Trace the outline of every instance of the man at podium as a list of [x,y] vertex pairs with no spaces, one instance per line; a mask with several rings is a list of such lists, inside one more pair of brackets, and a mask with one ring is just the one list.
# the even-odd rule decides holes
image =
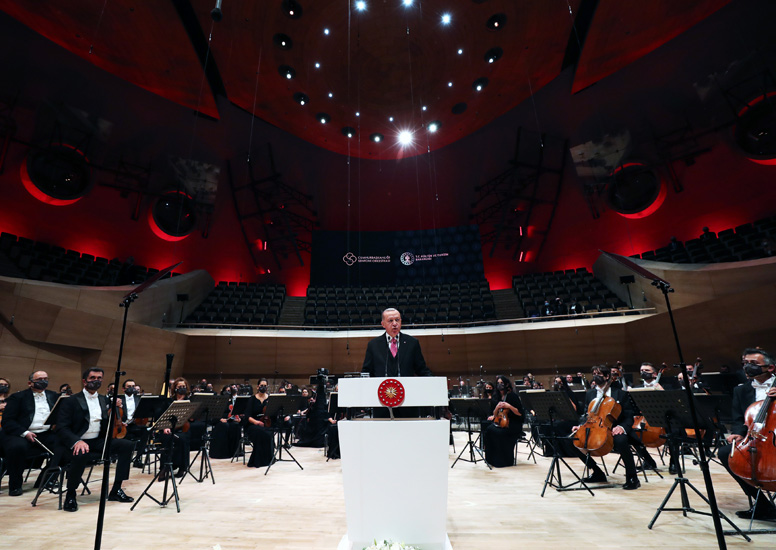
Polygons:
[[413,337],[401,332],[401,315],[399,311],[393,308],[383,310],[381,324],[385,330],[385,333],[370,341],[367,348],[362,368],[362,373],[369,373],[369,377],[428,376],[433,375],[426,365],[421,349],[419,341]]

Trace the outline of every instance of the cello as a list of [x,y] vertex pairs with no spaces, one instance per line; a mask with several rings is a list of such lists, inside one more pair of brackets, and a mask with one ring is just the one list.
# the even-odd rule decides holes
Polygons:
[[[639,438],[645,447],[654,448],[659,448],[666,442],[666,430],[662,427],[653,427],[648,424],[643,416],[634,416],[633,430],[639,433]],[[663,367],[659,371],[655,381],[657,386],[659,386],[660,378],[667,367]]]
[[588,407],[587,420],[575,433],[576,437],[573,439],[574,445],[582,451],[592,456],[597,457],[603,456],[612,451],[614,443],[612,428],[622,411],[622,406],[611,397],[605,396],[614,380],[611,374],[603,388],[603,397],[594,399]]
[[[776,400],[768,395],[764,400],[755,402],[748,407],[745,414],[745,423],[748,428],[747,436],[741,441],[732,445],[729,461],[730,471],[750,485],[770,491],[776,490]],[[776,386],[776,378],[770,387]]]

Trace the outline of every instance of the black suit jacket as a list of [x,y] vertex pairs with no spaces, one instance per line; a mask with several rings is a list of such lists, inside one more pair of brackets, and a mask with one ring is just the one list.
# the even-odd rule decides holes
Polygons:
[[[611,387],[611,396],[621,407],[621,413],[613,426],[620,426],[624,428],[627,434],[631,432],[633,424],[633,411],[630,398],[627,392],[617,387]],[[585,402],[585,416],[591,402],[596,399],[598,393],[596,389],[587,390]]]
[[122,404],[121,412],[122,416],[122,421],[126,422],[127,418],[128,410],[127,412],[126,401],[129,399],[133,399],[135,407],[134,410],[136,411],[138,406],[140,402],[141,397],[138,395],[133,395],[129,397],[125,394],[123,394],[117,397],[120,399]]
[[747,436],[748,429],[745,423],[745,414],[746,410],[751,404],[755,402],[756,396],[756,392],[750,381],[735,387],[733,392],[732,411],[732,418],[731,433],[743,436]]
[[[34,399],[32,389],[27,389],[13,393],[7,400],[2,419],[2,431],[8,435],[18,436],[27,431],[34,417],[35,409]],[[44,390],[47,399],[50,407],[53,408],[60,394],[50,390]]]
[[[416,338],[400,332],[398,337],[399,343],[398,353],[399,369],[398,376],[434,376],[426,365],[419,342]],[[369,373],[370,377],[387,377],[388,358],[390,353],[386,336],[384,332],[382,335],[370,341],[367,348],[361,372]]]
[[[79,392],[66,399],[60,406],[60,410],[57,420],[57,428],[56,430],[60,443],[67,448],[72,448],[81,437],[89,428],[90,418],[88,406],[83,392]],[[99,437],[104,437],[108,419],[109,400],[104,395],[98,394],[99,402],[102,413],[102,419]]]

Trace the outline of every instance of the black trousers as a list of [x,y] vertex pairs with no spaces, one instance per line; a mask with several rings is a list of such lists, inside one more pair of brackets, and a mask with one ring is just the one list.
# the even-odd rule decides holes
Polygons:
[[[23,474],[25,467],[25,463],[27,459],[42,455],[45,451],[37,444],[29,442],[26,438],[19,436],[11,436],[6,434],[3,440],[2,446],[5,453],[5,460],[9,477],[8,484],[10,490],[21,489],[23,482]],[[59,455],[63,453],[57,446],[57,437],[50,431],[37,434],[37,439],[56,454],[49,465],[54,466],[59,462]]]
[[[68,473],[67,486],[67,491],[74,491],[78,488],[86,466],[89,461],[99,457],[102,453],[104,444],[104,437],[99,437],[93,439],[83,440],[89,447],[89,452],[76,455],[75,456],[70,448],[67,457],[70,461],[70,468]],[[123,439],[115,439],[111,441],[111,455],[118,458],[116,467],[115,482],[120,485],[120,482],[128,479],[132,454],[135,446],[134,442]]]

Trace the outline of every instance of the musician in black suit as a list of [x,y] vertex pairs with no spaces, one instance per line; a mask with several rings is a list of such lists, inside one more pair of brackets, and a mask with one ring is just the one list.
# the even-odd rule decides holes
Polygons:
[[[70,512],[77,511],[76,491],[80,483],[90,453],[101,454],[103,450],[107,429],[113,429],[108,424],[109,403],[108,398],[97,393],[102,383],[104,370],[94,367],[84,371],[82,378],[83,391],[75,394],[63,401],[57,420],[57,432],[59,443],[65,450],[65,456],[70,456],[71,463],[67,483],[67,491],[63,510]],[[111,454],[118,456],[115,479],[107,500],[127,503],[135,500],[125,493],[120,485],[129,477],[130,464],[134,443],[123,439],[114,439],[111,444]]]
[[370,377],[419,376],[429,376],[433,375],[426,365],[421,349],[419,341],[411,336],[401,332],[401,315],[396,309],[390,308],[383,311],[381,324],[385,330],[384,334],[370,341],[367,348],[361,372],[369,373]]
[[46,371],[35,371],[29,375],[28,389],[14,393],[7,400],[2,419],[3,442],[9,479],[9,496],[20,496],[22,492],[24,462],[27,457],[42,453],[43,449],[36,441],[54,452],[57,440],[49,425],[44,424],[59,396],[56,392],[46,389],[49,381]]
[[745,414],[748,407],[753,403],[764,400],[768,396],[776,399],[776,387],[774,387],[774,375],[776,368],[774,357],[769,353],[761,349],[751,348],[743,351],[743,365],[748,381],[736,387],[733,393],[731,434],[726,437],[729,444],[722,447],[718,450],[718,457],[723,465],[738,483],[744,492],[754,503],[750,509],[736,512],[736,516],[747,519],[751,518],[767,520],[776,519],[776,507],[770,502],[765,494],[761,494],[757,501],[757,488],[747,483],[732,472],[729,466],[729,459],[733,446],[741,442],[749,432],[745,422]]
[[[626,490],[637,489],[640,485],[634,460],[630,447],[629,435],[632,430],[633,420],[633,413],[628,394],[617,385],[612,384],[605,396],[612,397],[621,407],[621,412],[613,426],[612,431],[614,442],[613,450],[621,456],[626,473],[626,482],[622,488]],[[586,392],[585,411],[588,411],[591,402],[604,396],[601,391],[611,376],[611,369],[606,366],[595,366],[593,370],[593,377],[597,387]],[[592,474],[586,478],[584,482],[606,482],[606,475],[599,469],[595,467]],[[572,434],[576,434],[577,438],[584,441],[585,435],[583,425],[572,427]]]
[[136,452],[134,460],[135,467],[142,467],[141,457],[147,444],[149,436],[149,429],[145,426],[134,423],[135,415],[135,411],[139,405],[141,399],[137,392],[137,387],[135,381],[131,379],[128,379],[123,382],[122,387],[124,392],[124,396],[118,398],[121,403],[122,421],[127,429],[125,439],[136,442]]

